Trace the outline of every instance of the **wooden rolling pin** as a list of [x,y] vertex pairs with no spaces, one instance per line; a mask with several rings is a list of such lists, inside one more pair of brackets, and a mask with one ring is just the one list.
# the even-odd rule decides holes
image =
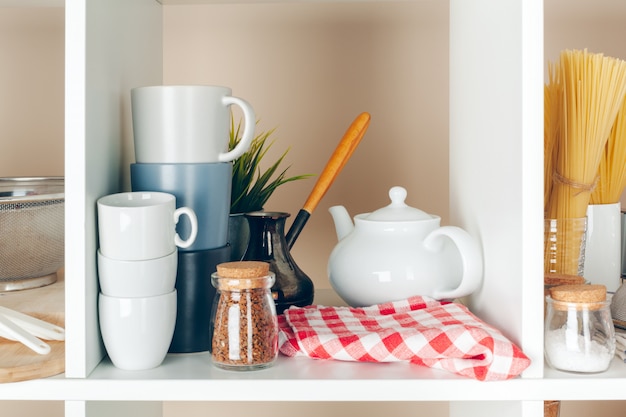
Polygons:
[[313,189],[307,199],[302,209],[300,209],[286,236],[286,242],[290,250],[314,210],[322,198],[326,193],[351,156],[363,137],[369,125],[371,117],[369,113],[364,112],[356,117],[345,133],[342,139],[335,149],[318,179]]

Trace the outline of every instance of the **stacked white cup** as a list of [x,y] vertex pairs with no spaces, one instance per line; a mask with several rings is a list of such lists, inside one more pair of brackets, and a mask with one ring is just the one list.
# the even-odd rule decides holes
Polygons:
[[[104,196],[97,201],[99,238],[98,261],[98,274],[100,286],[99,303],[99,320],[104,345],[113,364],[118,368],[128,370],[144,370],[159,366],[165,358],[173,336],[177,311],[177,296],[175,287],[178,257],[178,248],[190,247],[195,241],[198,229],[196,216],[193,210],[187,207],[176,208],[176,199],[172,194],[160,192],[127,192]],[[191,226],[189,235],[184,241],[176,232],[176,224],[182,215],[187,216]]]

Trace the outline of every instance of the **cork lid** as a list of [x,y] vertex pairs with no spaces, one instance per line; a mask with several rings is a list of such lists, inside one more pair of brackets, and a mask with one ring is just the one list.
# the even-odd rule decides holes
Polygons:
[[605,285],[595,284],[589,285],[562,285],[550,288],[550,296],[553,300],[558,301],[572,303],[593,303],[604,302],[606,299],[606,289]]
[[544,285],[554,286],[555,285],[579,285],[585,283],[585,278],[581,276],[575,275],[557,274],[549,273],[544,276]]
[[217,289],[230,291],[247,290],[263,288],[270,288],[275,281],[275,275],[269,271],[269,263],[260,261],[237,261],[218,264],[216,268],[217,272],[212,275],[212,283]]
[[268,275],[269,269],[269,263],[258,261],[237,261],[233,262],[222,263],[217,265],[217,272],[220,277],[229,278],[249,278],[262,277]]

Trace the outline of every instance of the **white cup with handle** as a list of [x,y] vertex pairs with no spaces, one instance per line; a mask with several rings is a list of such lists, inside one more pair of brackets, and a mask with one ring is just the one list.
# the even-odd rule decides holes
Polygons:
[[[236,159],[248,150],[253,139],[256,122],[254,110],[250,104],[243,99],[233,96],[230,87],[198,85],[171,85],[138,87],[131,90],[131,99],[135,157],[137,163],[202,163],[229,162]],[[236,147],[229,151],[230,105],[237,105],[243,111],[244,129],[241,139]]]
[[[154,259],[166,256],[175,251],[177,247],[183,249],[190,247],[195,241],[198,231],[197,218],[194,211],[188,207],[176,208],[176,200],[174,195],[161,192],[124,192],[101,197],[97,202],[99,241],[101,254],[109,258],[121,260],[139,260]],[[185,239],[181,238],[176,232],[176,225],[182,215],[187,216],[190,224],[189,236]]]

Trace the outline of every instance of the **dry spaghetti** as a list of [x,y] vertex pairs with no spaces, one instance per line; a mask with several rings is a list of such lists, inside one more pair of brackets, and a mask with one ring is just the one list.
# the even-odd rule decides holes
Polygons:
[[[545,95],[545,120],[544,141],[546,186],[545,195],[545,219],[564,219],[585,218],[592,192],[598,187],[599,180],[598,173],[611,131],[626,94],[626,62],[599,54],[594,54],[587,51],[566,50],[560,53],[560,59],[551,72]],[[562,262],[571,262],[575,265],[557,266],[558,272],[572,271],[578,262],[578,256],[562,253]],[[582,241],[583,236],[564,236],[564,240],[573,242]]]
[[598,186],[592,191],[590,202],[592,204],[613,204],[619,202],[622,194],[626,186],[626,99],[622,104],[619,111],[607,142],[603,156],[601,160],[598,172]]
[[626,62],[599,54],[593,54],[586,51],[575,51],[567,50],[562,52],[558,68],[560,81],[563,87],[561,113],[559,119],[557,153],[554,160],[553,172],[567,181],[554,181],[557,176],[553,175],[552,188],[546,209],[547,218],[573,218],[585,216],[600,163],[610,132],[626,92]]

